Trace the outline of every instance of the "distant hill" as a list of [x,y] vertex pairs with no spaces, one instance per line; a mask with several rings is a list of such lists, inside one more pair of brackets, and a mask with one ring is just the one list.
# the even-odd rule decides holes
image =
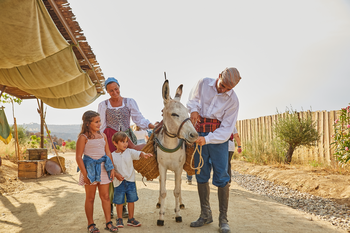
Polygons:
[[[76,124],[74,125],[50,125],[49,123],[48,128],[50,131],[52,136],[55,135],[59,138],[61,138],[65,140],[69,140],[68,139],[76,141],[81,129],[81,125]],[[35,133],[40,131],[40,124],[34,123],[31,123],[27,124],[22,124],[18,126],[23,126],[27,131]],[[47,135],[46,131],[44,128],[45,134],[46,135]]]

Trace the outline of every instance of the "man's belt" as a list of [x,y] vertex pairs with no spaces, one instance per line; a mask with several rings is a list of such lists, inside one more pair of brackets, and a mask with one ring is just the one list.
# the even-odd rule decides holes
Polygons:
[[221,123],[222,122],[216,119],[213,119],[200,117],[200,121],[201,122],[197,123],[196,128],[197,132],[213,132],[218,128],[220,127]]

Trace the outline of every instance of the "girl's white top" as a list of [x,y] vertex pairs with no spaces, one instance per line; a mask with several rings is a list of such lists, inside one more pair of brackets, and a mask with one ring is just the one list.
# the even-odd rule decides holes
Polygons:
[[[114,152],[112,154],[114,166],[114,169],[123,176],[125,180],[131,182],[135,182],[135,171],[133,165],[133,160],[139,160],[140,158],[141,151],[139,151],[132,149],[127,148],[124,152],[120,153]],[[118,187],[122,182],[115,178],[114,177],[113,183],[114,187]]]
[[[147,119],[145,119],[145,118],[140,111],[137,104],[135,100],[131,98],[125,98],[127,99],[126,103],[126,108],[127,106],[130,110],[130,115],[132,119],[133,122],[141,128],[143,129],[147,129],[149,124],[152,123]],[[98,113],[100,114],[101,124],[100,132],[104,132],[107,126],[106,121],[106,111],[107,107],[110,109],[116,109],[123,108],[125,105],[124,106],[124,101],[122,101],[122,106],[116,107],[112,107],[109,100],[108,102],[108,106],[106,106],[105,101],[102,101],[98,106]]]

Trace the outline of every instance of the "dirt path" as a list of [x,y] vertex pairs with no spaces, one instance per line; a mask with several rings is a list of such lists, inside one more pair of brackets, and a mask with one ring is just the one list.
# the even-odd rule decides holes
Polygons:
[[[0,196],[0,232],[86,232],[86,219],[84,211],[84,203],[85,195],[83,187],[77,186],[78,175],[75,171],[76,167],[74,154],[65,154],[69,174],[49,176],[38,179],[24,180],[25,190],[14,194]],[[232,232],[315,232],[319,233],[346,232],[330,225],[330,223],[314,219],[310,220],[311,216],[276,202],[270,199],[245,190],[233,182],[230,189],[230,196],[228,217]],[[188,185],[183,181],[182,189],[183,200],[186,207],[181,213],[183,218],[183,223],[176,223],[174,217],[174,197],[172,191],[174,187],[174,177],[172,172],[168,172],[165,225],[161,227],[156,226],[159,210],[155,208],[158,198],[158,180],[147,182],[145,187],[141,180],[141,176],[137,173],[137,186],[140,199],[135,205],[136,209],[135,216],[142,224],[141,228],[125,227],[118,232],[218,232],[218,211],[217,188],[212,185],[210,198],[214,219],[213,223],[200,228],[190,228],[189,224],[199,216],[199,203],[195,180],[193,185]],[[102,232],[108,232],[103,230],[104,219],[100,200],[97,195],[95,205],[95,222]],[[183,173],[184,181],[187,174]]]

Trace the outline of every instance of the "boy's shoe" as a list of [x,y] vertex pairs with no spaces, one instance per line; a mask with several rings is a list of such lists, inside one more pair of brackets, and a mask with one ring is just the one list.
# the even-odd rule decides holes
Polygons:
[[123,220],[122,218],[118,218],[116,221],[116,226],[119,228],[123,228],[124,227]]
[[141,226],[141,223],[136,220],[133,218],[132,219],[128,219],[127,224],[129,226],[137,227]]
[[123,205],[123,209],[122,216],[124,218],[128,218],[128,213],[127,209],[125,205]]

